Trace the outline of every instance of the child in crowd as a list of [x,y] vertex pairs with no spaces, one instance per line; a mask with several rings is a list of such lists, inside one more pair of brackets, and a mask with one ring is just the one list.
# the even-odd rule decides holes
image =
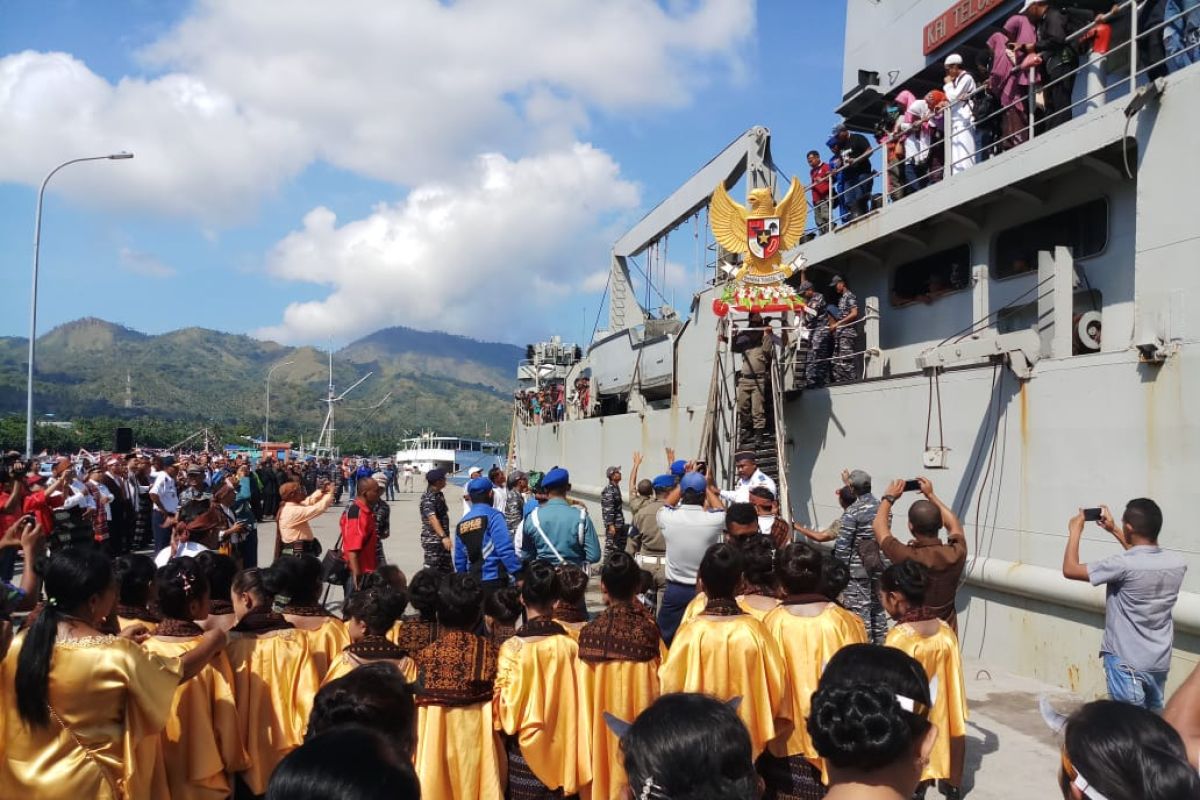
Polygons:
[[489,640],[498,648],[506,641],[516,634],[517,624],[523,610],[523,606],[520,599],[520,590],[514,587],[506,587],[485,595],[483,610],[485,626]]
[[553,609],[553,619],[559,623],[574,640],[578,643],[579,633],[589,620],[584,600],[589,580],[587,572],[572,564],[565,564],[558,567],[560,592]]
[[194,556],[197,566],[205,577],[209,586],[210,599],[208,617],[193,620],[204,630],[218,629],[228,632],[237,622],[231,601],[232,583],[238,571],[235,562],[231,557],[212,551],[204,551]]
[[437,613],[439,584],[442,576],[436,571],[424,569],[414,574],[408,589],[408,602],[417,613],[406,617],[396,623],[388,637],[403,650],[409,654],[414,655],[439,638],[441,634]]
[[737,599],[740,607],[756,619],[763,621],[768,613],[780,605],[779,594],[775,571],[775,546],[771,539],[764,535],[755,535],[748,537],[741,547],[744,564],[744,583]]
[[349,643],[333,662],[323,681],[322,686],[343,677],[364,664],[382,662],[392,663],[408,681],[413,682],[418,677],[415,662],[397,645],[387,639],[386,635],[403,614],[407,604],[407,597],[403,591],[395,591],[386,587],[372,587],[355,593],[346,602],[343,610]]
[[279,611],[286,620],[308,636],[311,654],[319,675],[324,677],[332,664],[350,643],[350,637],[343,622],[326,610],[319,600],[323,585],[321,578],[321,562],[317,557],[306,553],[299,555],[285,555],[276,560],[272,566],[282,580],[284,588],[275,601]]
[[119,556],[114,562],[113,571],[119,587],[119,597],[116,609],[119,630],[133,625],[144,625],[152,634],[161,618],[159,614],[151,608],[154,599],[155,567],[153,560],[145,555],[137,554]]

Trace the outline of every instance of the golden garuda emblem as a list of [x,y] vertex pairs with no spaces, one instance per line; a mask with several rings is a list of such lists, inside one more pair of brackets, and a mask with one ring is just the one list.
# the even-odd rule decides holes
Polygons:
[[714,238],[727,251],[742,256],[743,261],[721,299],[713,307],[720,313],[718,304],[724,307],[727,313],[729,304],[740,310],[784,310],[802,305],[794,290],[782,282],[794,272],[792,265],[782,265],[782,253],[796,245],[804,234],[807,214],[807,203],[799,180],[793,176],[788,192],[777,206],[770,188],[758,188],[748,191],[749,209],[732,200],[722,182],[718,184],[710,200],[709,215]]

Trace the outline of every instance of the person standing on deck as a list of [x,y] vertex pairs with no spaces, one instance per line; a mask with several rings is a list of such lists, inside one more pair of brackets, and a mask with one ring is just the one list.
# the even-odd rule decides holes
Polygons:
[[956,53],[946,57],[944,64],[946,74],[944,82],[944,91],[948,100],[951,104],[951,131],[947,132],[951,139],[951,150],[950,175],[955,175],[975,165],[976,157],[975,121],[973,115],[971,99],[977,88],[974,78],[964,67],[962,56]]
[[820,388],[825,386],[829,380],[832,345],[830,335],[830,320],[826,310],[827,302],[823,294],[816,291],[812,283],[806,280],[800,284],[799,293],[805,300],[803,323],[809,333],[807,357],[805,363],[805,388]]
[[833,383],[852,382],[857,376],[856,361],[854,350],[857,339],[858,323],[860,316],[857,297],[848,287],[847,283],[841,275],[836,275],[830,280],[838,295],[838,303],[835,309],[828,309],[830,319],[829,330],[833,340],[833,358],[832,365]]
[[419,511],[421,519],[421,544],[424,555],[424,568],[443,574],[453,573],[449,527],[448,507],[443,493],[446,483],[445,472],[440,469],[433,469],[426,473],[427,488],[419,500]]

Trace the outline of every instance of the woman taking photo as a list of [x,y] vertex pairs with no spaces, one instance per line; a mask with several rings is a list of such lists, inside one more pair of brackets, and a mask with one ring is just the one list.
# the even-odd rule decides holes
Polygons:
[[153,764],[177,685],[199,673],[225,645],[226,635],[218,630],[203,634],[194,648],[177,658],[166,658],[146,652],[135,640],[146,636],[146,628],[132,625],[119,636],[103,635],[99,627],[115,606],[117,589],[109,559],[95,548],[67,548],[53,555],[43,569],[47,603],[22,640],[14,644],[0,669],[0,709],[4,750],[0,768],[0,797],[36,797],[42,800],[118,799],[168,796],[165,786],[155,784]]
[[283,554],[310,554],[316,556],[320,555],[320,548],[309,523],[325,512],[335,502],[331,484],[325,483],[316,492],[306,496],[301,483],[293,481],[280,486],[280,505],[276,512],[277,529],[276,558]]

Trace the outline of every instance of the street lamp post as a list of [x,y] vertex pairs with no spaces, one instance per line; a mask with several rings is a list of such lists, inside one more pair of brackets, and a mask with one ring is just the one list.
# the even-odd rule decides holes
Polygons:
[[270,441],[269,434],[270,400],[270,382],[272,373],[280,367],[294,364],[294,361],[286,361],[271,367],[268,371],[266,382],[266,410],[264,424],[264,444]]
[[122,160],[134,158],[128,151],[101,156],[71,159],[55,167],[44,179],[39,190],[36,209],[32,280],[27,376],[27,412],[25,456],[27,460],[33,456],[33,428],[34,424],[33,409],[33,385],[35,361],[37,302],[39,268],[41,223],[44,193],[49,180],[59,171],[69,165],[88,161],[107,160]]

